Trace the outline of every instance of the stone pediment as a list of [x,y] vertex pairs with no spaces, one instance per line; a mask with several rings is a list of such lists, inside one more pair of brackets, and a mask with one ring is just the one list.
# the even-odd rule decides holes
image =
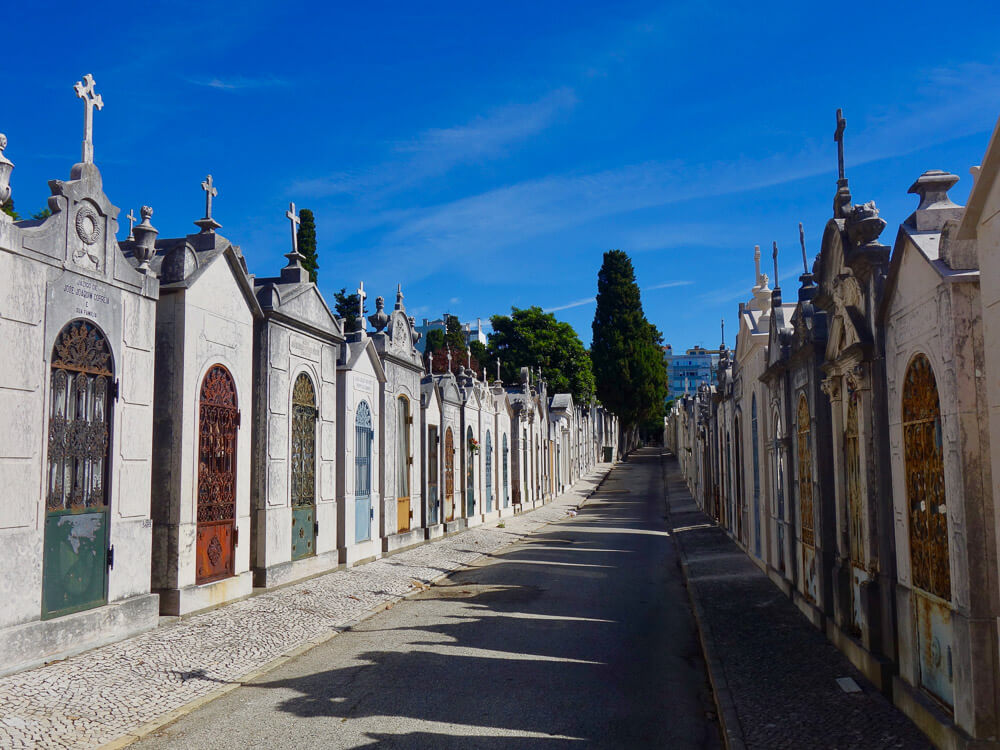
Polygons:
[[321,294],[314,284],[309,283],[289,287],[277,286],[277,305],[272,298],[273,310],[289,318],[306,324],[312,327],[326,331],[339,338],[343,336],[339,320],[333,315]]

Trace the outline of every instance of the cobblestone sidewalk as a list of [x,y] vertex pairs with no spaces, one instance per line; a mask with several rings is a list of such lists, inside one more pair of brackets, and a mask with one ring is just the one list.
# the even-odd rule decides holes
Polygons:
[[[782,748],[825,748],[871,750],[894,748],[932,748],[925,736],[850,664],[847,660],[722,530],[697,508],[681,477],[675,457],[664,457],[671,528],[679,547],[715,690],[728,747],[775,750]],[[850,676],[861,688],[861,692],[845,693],[835,679]]]
[[561,517],[595,489],[611,465],[603,463],[565,494],[546,506],[505,520],[505,529],[494,522],[358,567],[338,571],[177,621],[131,639],[103,647],[37,669],[0,678],[0,748],[95,748],[110,742],[127,743],[145,724],[168,722],[179,709],[239,682],[284,656],[325,640],[354,622],[426,584],[514,541]]

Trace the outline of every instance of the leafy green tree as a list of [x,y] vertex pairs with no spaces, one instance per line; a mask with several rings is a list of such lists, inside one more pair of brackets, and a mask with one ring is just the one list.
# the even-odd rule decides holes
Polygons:
[[447,315],[445,339],[446,337],[446,344],[451,348],[453,352],[457,351],[465,353],[467,349],[465,335],[463,328],[459,319],[455,316],[451,315]]
[[[359,329],[359,323],[358,312],[360,300],[358,293],[347,294],[345,287],[334,294],[335,303],[334,307],[338,317],[344,319],[344,330],[349,333]],[[368,313],[367,305],[363,312]]]
[[634,445],[639,426],[661,414],[666,390],[666,371],[660,348],[662,338],[658,330],[645,319],[631,259],[621,249],[605,252],[598,278],[597,304],[592,328],[593,334],[591,352],[597,395],[601,402],[619,417],[623,431],[628,433],[627,445]]
[[33,214],[31,218],[34,220],[44,220],[53,214],[47,206],[40,211]]
[[9,197],[0,207],[2,211],[16,221],[20,219],[19,214],[15,211],[13,197]]
[[303,256],[302,266],[309,271],[311,282],[317,283],[318,261],[316,233],[314,214],[310,209],[301,209],[299,212],[300,224],[297,231],[298,252]]
[[523,309],[512,308],[510,316],[492,316],[491,321],[493,332],[489,334],[487,366],[491,372],[495,371],[497,360],[501,362],[501,377],[505,382],[514,383],[520,381],[520,367],[541,368],[542,376],[549,384],[549,393],[570,392],[577,403],[588,403],[594,396],[594,379],[589,355],[572,326],[557,319],[537,306]]
[[440,329],[433,329],[428,331],[425,338],[425,351],[429,351],[433,353],[444,349],[446,344],[445,332]]
[[482,364],[486,364],[489,359],[487,346],[478,340],[474,340],[469,343],[468,348],[472,355],[473,359]]

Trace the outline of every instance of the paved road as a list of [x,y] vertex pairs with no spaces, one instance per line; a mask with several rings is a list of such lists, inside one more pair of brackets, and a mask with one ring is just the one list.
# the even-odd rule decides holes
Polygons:
[[590,744],[604,748],[718,748],[720,744],[706,674],[672,539],[665,531],[663,485],[658,453],[648,450],[615,469],[577,517],[549,525],[519,543],[482,559],[480,563],[368,620],[259,679],[224,696],[146,739],[139,748],[350,748],[359,747],[550,748]]

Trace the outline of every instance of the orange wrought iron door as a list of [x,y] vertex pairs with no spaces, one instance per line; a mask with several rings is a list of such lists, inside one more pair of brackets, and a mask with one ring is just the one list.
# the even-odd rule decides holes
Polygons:
[[234,573],[236,463],[236,442],[239,414],[234,382],[229,372],[220,365],[215,365],[207,373],[201,387],[199,410],[199,452],[197,517],[196,583],[204,583],[230,576]]

